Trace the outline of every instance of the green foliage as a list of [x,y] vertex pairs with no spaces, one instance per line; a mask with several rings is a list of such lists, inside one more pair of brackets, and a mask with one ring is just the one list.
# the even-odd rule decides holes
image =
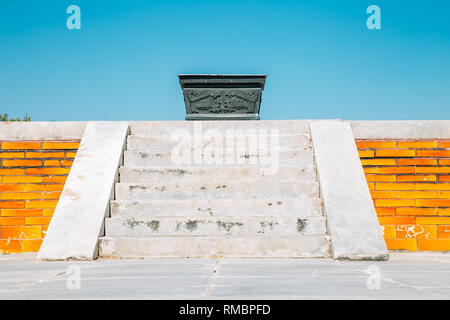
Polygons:
[[1,112],[0,115],[0,121],[4,122],[23,121],[27,122],[31,121],[31,117],[27,114],[21,119],[22,118],[8,118],[8,114],[6,113],[2,114]]

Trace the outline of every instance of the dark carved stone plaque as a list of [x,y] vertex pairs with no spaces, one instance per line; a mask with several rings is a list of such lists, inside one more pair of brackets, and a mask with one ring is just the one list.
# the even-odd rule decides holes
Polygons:
[[267,75],[179,75],[180,83],[183,91],[186,108],[186,120],[260,120],[259,113],[262,93]]

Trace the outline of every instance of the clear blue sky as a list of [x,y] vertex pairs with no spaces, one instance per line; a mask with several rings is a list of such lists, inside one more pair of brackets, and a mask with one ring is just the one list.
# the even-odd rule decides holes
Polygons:
[[[261,107],[262,119],[342,118],[349,119],[450,119],[450,1],[397,0],[383,1],[337,0],[254,1],[240,0],[215,1],[73,0],[0,0],[0,112],[6,112],[11,116],[21,116],[27,113],[36,121],[51,120],[183,120],[185,115],[184,103],[177,77],[178,73],[267,73],[268,77]],[[66,9],[71,3],[81,7],[81,30],[67,30],[66,25]],[[381,30],[369,30],[366,26],[366,7],[376,3],[381,9]]]

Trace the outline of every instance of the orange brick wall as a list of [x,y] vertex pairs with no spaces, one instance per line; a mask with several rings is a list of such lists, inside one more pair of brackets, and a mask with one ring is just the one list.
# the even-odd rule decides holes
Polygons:
[[79,141],[0,141],[0,253],[38,252],[50,221],[79,145]]
[[383,228],[384,236],[388,249],[393,250],[428,251],[450,251],[450,141],[446,140],[357,140],[357,146],[366,177],[376,209],[380,224]]

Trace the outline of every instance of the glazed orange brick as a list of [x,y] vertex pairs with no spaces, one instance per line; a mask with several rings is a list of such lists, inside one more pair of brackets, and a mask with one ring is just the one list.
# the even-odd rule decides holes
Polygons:
[[438,215],[441,216],[450,216],[450,208],[438,208]]
[[437,160],[435,159],[420,159],[414,158],[412,159],[397,159],[397,164],[400,165],[406,166],[411,165],[416,166],[420,166],[429,165],[427,166],[433,165],[437,165]]
[[67,167],[71,167],[73,163],[73,161],[66,160],[62,160],[61,162],[61,166]]
[[41,237],[41,227],[39,226],[5,226],[3,227],[2,228],[1,235],[1,239],[12,239],[16,240],[31,239],[40,239]]
[[417,217],[416,219],[416,223],[419,224],[432,224],[441,225],[450,224],[450,217]]
[[376,168],[374,167],[363,167],[363,170],[365,174],[372,174],[376,173]]
[[385,225],[387,226],[381,226],[383,234],[383,237],[386,239],[391,239],[396,238],[396,230],[395,226],[389,225]]
[[52,176],[50,177],[44,177],[44,183],[49,183],[64,184],[67,178],[66,176]]
[[368,183],[368,186],[369,190],[375,190],[375,184],[373,183]]
[[439,159],[439,165],[450,165],[450,159]]
[[396,209],[392,207],[387,208],[383,207],[376,207],[376,212],[378,216],[393,216],[395,215],[395,211]]
[[400,199],[407,198],[407,199],[411,198],[420,199],[431,199],[436,198],[438,197],[438,193],[434,191],[398,191],[397,194],[397,198]]
[[412,207],[416,205],[416,200],[412,199],[388,199],[390,200],[384,199],[376,199],[374,204],[378,207]]
[[53,167],[59,167],[61,164],[59,160],[45,160],[44,162],[44,166]]
[[19,240],[0,240],[0,253],[20,253],[21,251],[21,241]]
[[417,201],[416,199],[416,206],[419,207],[450,207],[450,200],[443,200],[445,199],[439,200],[422,200],[418,199]]
[[444,225],[439,225],[438,228],[438,238],[450,238],[450,226],[448,225],[442,226]]
[[391,250],[400,250],[417,251],[417,240],[415,239],[385,239],[386,244],[388,249]]
[[442,199],[450,199],[450,191],[439,191],[439,193],[438,197]]
[[55,209],[54,209],[44,208],[46,209],[42,209],[42,215],[48,217],[49,217],[53,216]]
[[23,240],[22,243],[22,252],[38,252],[42,244],[43,239],[35,239],[33,240]]
[[417,157],[450,157],[450,150],[418,150],[416,151]]
[[42,161],[40,160],[3,160],[2,165],[5,167],[37,167],[42,166]]
[[10,209],[17,208],[24,208],[25,206],[25,201],[0,201],[0,208],[4,208],[7,209],[12,208]]
[[43,199],[46,200],[58,200],[61,194],[61,192],[47,192],[43,194]]
[[18,192],[25,191],[25,185],[15,184],[0,184],[0,192]]
[[438,147],[438,143],[435,141],[399,141],[397,144],[398,148],[415,148],[419,149],[430,148],[436,148]]
[[450,180],[450,176],[448,175],[443,175],[439,176],[439,181],[442,182],[449,182]]
[[402,173],[415,173],[415,167],[377,167],[376,169],[376,173],[379,174],[383,174]]
[[17,158],[24,158],[25,154],[24,152],[0,152],[0,158],[4,159]]
[[416,183],[415,186],[416,190],[450,190],[450,184],[442,183]]
[[31,149],[29,150],[36,149],[40,149],[41,147],[41,143],[39,142],[3,142],[2,145],[2,149],[7,150],[18,150]]
[[25,218],[25,224],[28,225],[47,225],[50,223],[51,219],[51,217],[29,217]]
[[396,180],[396,176],[394,175],[379,175],[367,174],[366,176],[366,180],[369,182],[395,182]]
[[78,149],[79,145],[79,143],[77,142],[44,142],[43,145],[43,149]]
[[395,198],[396,196],[396,192],[394,191],[371,191],[371,195],[373,199],[384,199]]
[[418,239],[417,241],[418,249],[421,251],[450,251],[450,239]]
[[15,193],[11,192],[5,193],[6,192],[2,193],[1,198],[3,200],[34,200],[42,198],[42,194],[41,193],[33,192],[25,192]]
[[415,184],[411,183],[377,183],[375,186],[375,190],[383,191],[387,191],[392,190],[392,191],[401,190],[415,190]]
[[28,202],[25,205],[26,208],[55,208],[57,204],[57,201],[55,200],[32,200]]
[[42,227],[41,225],[42,231],[42,238],[45,238],[46,232],[47,234],[48,226],[49,225],[43,225]]
[[29,175],[61,175],[68,174],[67,168],[29,168],[27,169],[26,170],[26,174]]
[[384,217],[378,217],[379,223],[382,225],[398,225],[415,224],[416,222],[416,218],[414,217],[394,217],[388,216]]
[[43,181],[43,177],[31,176],[4,176],[2,180],[3,183],[40,183]]
[[6,217],[29,217],[42,216],[43,214],[42,209],[1,209],[1,216]]
[[440,166],[442,167],[417,167],[416,169],[416,173],[450,173],[450,167]]
[[437,225],[398,225],[396,233],[397,238],[402,239],[437,239]]
[[396,208],[396,215],[401,216],[437,216],[437,209],[435,208],[420,208],[405,207],[401,208]]
[[20,169],[19,168],[15,169],[0,169],[0,175],[5,175],[3,176],[11,175],[15,175],[17,176],[24,175],[25,172],[24,169]]
[[391,166],[396,165],[396,160],[394,159],[365,159],[361,160],[362,165],[367,166],[365,165],[382,166]]
[[[0,217],[0,226],[12,226],[24,225],[25,219],[23,218],[10,217],[6,218],[4,217]],[[3,231],[3,227],[2,228]]]
[[415,150],[405,149],[377,149],[376,152],[376,157],[413,157],[417,154]]
[[396,144],[398,144],[394,141],[365,141],[361,140],[356,142],[358,149],[368,149],[387,148],[396,148]]
[[67,152],[66,154],[66,158],[75,158],[76,156],[76,152]]
[[372,150],[359,150],[358,153],[360,158],[370,158],[374,157],[374,151]]
[[440,141],[439,144],[439,148],[450,148],[450,141]]
[[26,154],[26,158],[63,158],[65,157],[65,153],[63,152],[27,152]]
[[397,176],[397,181],[400,182],[420,182],[429,181],[433,182],[436,181],[436,176],[434,175],[401,175]]
[[25,191],[62,191],[64,186],[64,184],[27,184],[25,187]]

